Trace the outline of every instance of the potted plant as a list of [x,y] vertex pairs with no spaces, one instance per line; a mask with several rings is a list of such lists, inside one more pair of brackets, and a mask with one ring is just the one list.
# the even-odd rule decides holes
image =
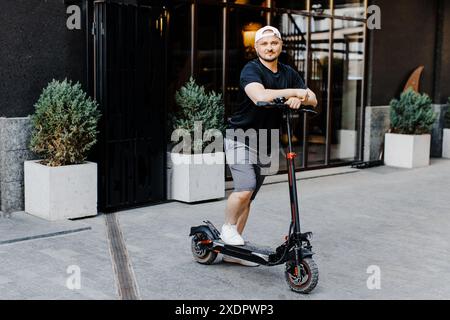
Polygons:
[[197,84],[191,76],[189,81],[175,93],[175,100],[179,108],[173,115],[171,121],[172,130],[170,149],[168,153],[167,182],[167,199],[187,202],[194,202],[219,198],[223,198],[225,194],[225,159],[223,149],[223,133],[225,129],[224,120],[224,106],[221,94],[217,94],[213,91],[207,93],[204,87]]
[[79,83],[74,84],[66,79],[62,82],[54,80],[44,89],[35,106],[35,113],[31,116],[32,132],[30,143],[30,149],[42,158],[38,160],[24,161],[25,212],[49,220],[57,220],[97,215],[97,163],[85,161],[88,152],[96,142],[97,124],[100,117],[97,103],[86,96]]
[[436,116],[431,106],[431,100],[428,95],[415,92],[411,88],[402,93],[399,100],[393,99],[390,103],[390,117],[391,125],[390,132],[385,134],[384,163],[389,166],[411,168],[425,166],[429,165],[431,136],[430,133]]
[[443,138],[442,153],[442,157],[445,158],[450,158],[450,96],[448,99],[448,105],[444,120]]

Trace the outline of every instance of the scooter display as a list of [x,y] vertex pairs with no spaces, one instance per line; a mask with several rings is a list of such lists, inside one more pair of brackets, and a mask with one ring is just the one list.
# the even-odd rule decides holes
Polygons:
[[292,148],[291,135],[291,124],[293,112],[299,112],[317,114],[313,109],[302,107],[296,110],[289,108],[284,98],[278,98],[271,102],[258,102],[256,106],[264,108],[281,108],[285,116],[288,136],[288,145],[286,154],[290,200],[291,221],[288,233],[283,244],[274,249],[252,245],[247,242],[241,246],[225,244],[220,237],[220,233],[210,221],[204,221],[204,225],[191,227],[189,236],[192,236],[191,247],[194,259],[200,264],[212,264],[219,253],[263,265],[270,266],[285,264],[285,279],[290,288],[295,292],[305,294],[310,292],[317,286],[319,275],[318,267],[312,258],[313,254],[310,242],[312,236],[311,232],[301,233],[294,159],[296,155]]

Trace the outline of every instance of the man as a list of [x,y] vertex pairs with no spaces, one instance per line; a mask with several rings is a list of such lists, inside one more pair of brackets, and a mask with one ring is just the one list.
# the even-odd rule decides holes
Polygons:
[[[257,132],[261,129],[276,129],[280,128],[281,114],[279,110],[260,108],[256,107],[256,102],[261,101],[271,102],[276,98],[283,97],[287,99],[286,104],[293,109],[298,109],[302,105],[317,106],[316,95],[307,87],[296,70],[285,64],[278,62],[278,58],[282,50],[282,41],[280,32],[276,28],[269,26],[265,26],[257,31],[255,37],[255,48],[258,57],[245,65],[240,76],[240,98],[238,110],[231,117],[228,125],[228,129],[240,129],[244,130],[253,129]],[[226,244],[235,245],[245,245],[242,235],[249,213],[251,203],[263,182],[264,177],[261,173],[261,166],[258,160],[258,151],[251,147],[245,140],[237,141],[228,137],[224,141],[227,161],[233,178],[234,188],[227,201],[225,223],[222,227],[221,238]],[[222,261],[238,263],[248,266],[257,266],[257,264],[228,256],[224,256]]]

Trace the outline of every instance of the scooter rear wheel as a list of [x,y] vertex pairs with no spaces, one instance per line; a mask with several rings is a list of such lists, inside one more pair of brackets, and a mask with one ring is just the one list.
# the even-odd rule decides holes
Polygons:
[[292,290],[298,293],[306,294],[311,292],[316,286],[318,282],[319,274],[318,268],[316,264],[312,258],[304,258],[302,261],[300,266],[296,265],[295,261],[288,261],[286,264],[285,278],[287,283]]
[[191,246],[192,253],[195,260],[199,263],[209,265],[213,263],[217,256],[217,253],[209,250],[206,247],[199,242],[202,240],[207,240],[207,236],[204,234],[197,234],[192,237]]

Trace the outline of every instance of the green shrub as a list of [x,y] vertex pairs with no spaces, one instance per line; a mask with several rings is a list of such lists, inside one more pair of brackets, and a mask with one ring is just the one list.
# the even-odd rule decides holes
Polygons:
[[193,144],[191,147],[195,150],[203,150],[203,147],[210,141],[194,140],[194,122],[200,121],[202,125],[202,130],[205,132],[210,129],[217,129],[223,134],[225,129],[224,116],[224,105],[221,94],[217,94],[213,91],[206,93],[204,87],[196,84],[195,80],[191,77],[188,82],[177,91],[175,95],[176,104],[180,107],[178,111],[172,115],[172,130],[185,129],[190,133]]
[[79,83],[74,84],[66,79],[62,82],[54,80],[44,89],[35,106],[35,113],[31,116],[32,130],[32,134],[30,144],[30,149],[34,152],[43,157],[42,164],[50,166],[59,166],[83,163],[87,156],[88,151],[96,143],[97,125],[100,115],[97,103],[89,97],[87,98]]
[[418,93],[410,88],[408,90],[402,93],[399,100],[394,99],[390,101],[391,110],[390,108],[391,131],[393,133],[406,134],[425,134],[430,133],[436,116],[431,106],[432,102],[428,95]]
[[447,106],[448,104],[447,110],[445,114],[445,120],[444,118],[445,123],[444,124],[444,128],[446,128],[450,129],[450,96],[448,99]]

